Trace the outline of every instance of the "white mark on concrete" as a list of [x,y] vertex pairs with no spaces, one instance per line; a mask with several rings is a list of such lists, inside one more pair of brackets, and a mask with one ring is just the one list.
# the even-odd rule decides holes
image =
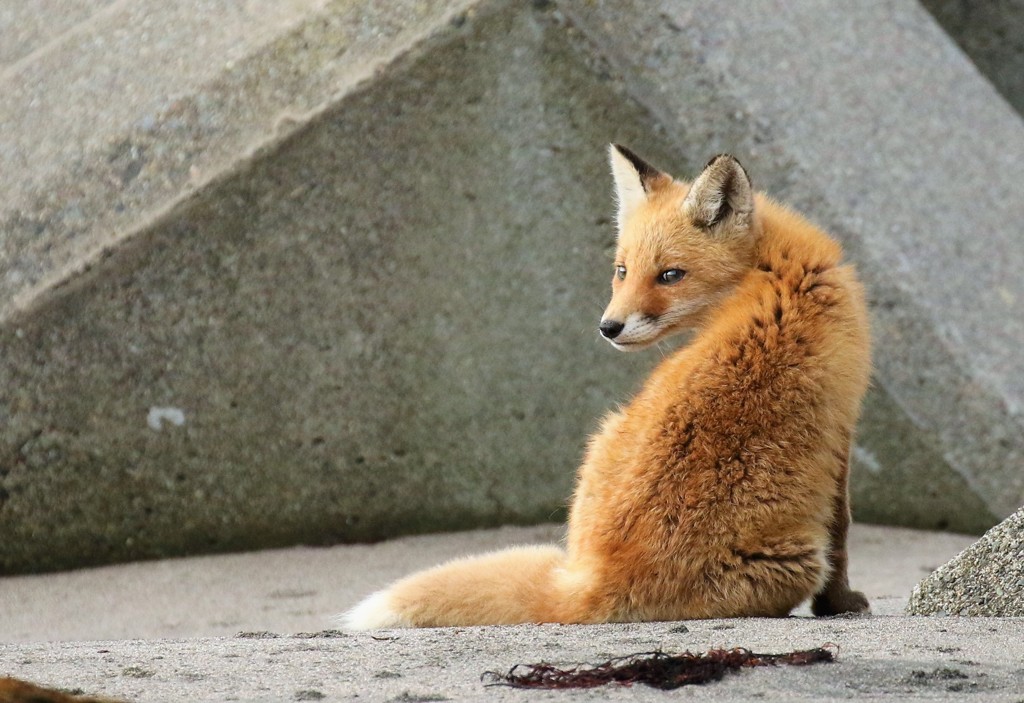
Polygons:
[[869,450],[855,443],[852,450],[853,457],[856,460],[873,474],[880,474],[884,469],[874,454]]
[[185,417],[184,413],[181,409],[172,407],[154,407],[149,408],[147,419],[147,423],[150,429],[157,431],[162,431],[164,420],[176,426],[181,426],[185,424]]

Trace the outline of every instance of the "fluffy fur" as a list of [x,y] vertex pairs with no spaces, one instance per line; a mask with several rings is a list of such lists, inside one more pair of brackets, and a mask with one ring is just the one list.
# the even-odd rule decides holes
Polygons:
[[852,268],[841,263],[841,247],[806,219],[752,190],[746,172],[732,156],[715,157],[691,185],[660,172],[627,149],[612,146],[610,153],[619,204],[619,235],[612,297],[601,328],[617,349],[640,349],[684,329],[696,329],[695,338],[661,363],[628,405],[608,416],[589,444],[571,505],[567,546],[518,548],[460,560],[413,575],[372,596],[344,616],[348,628],[506,624],[526,622],[586,623],[747,616],[782,616],[810,597],[816,615],[867,610],[867,600],[848,586],[845,542],[849,519],[847,479],[850,443],[869,376],[869,332],[863,292]]

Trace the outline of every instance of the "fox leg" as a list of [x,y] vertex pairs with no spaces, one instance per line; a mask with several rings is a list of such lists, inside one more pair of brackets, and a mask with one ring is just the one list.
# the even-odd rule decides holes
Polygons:
[[828,559],[831,566],[830,577],[821,591],[815,595],[812,601],[812,612],[817,616],[824,616],[850,612],[859,613],[870,612],[869,602],[862,592],[851,590],[848,580],[848,571],[847,534],[851,518],[848,498],[849,446],[840,458],[841,464],[837,484],[830,527],[830,541]]
[[431,627],[508,624],[561,621],[565,620],[557,581],[566,561],[566,554],[554,545],[513,548],[457,560],[411,575],[372,595],[341,617],[346,629],[360,630],[401,627]]

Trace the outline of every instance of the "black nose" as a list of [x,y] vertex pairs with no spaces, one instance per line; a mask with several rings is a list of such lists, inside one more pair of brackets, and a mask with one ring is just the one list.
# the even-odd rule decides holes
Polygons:
[[625,327],[624,323],[613,320],[602,320],[599,326],[600,333],[607,339],[613,339],[617,337]]

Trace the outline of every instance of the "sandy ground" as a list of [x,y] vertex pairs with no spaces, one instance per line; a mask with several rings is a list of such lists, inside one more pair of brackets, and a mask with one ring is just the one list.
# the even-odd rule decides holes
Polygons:
[[[134,701],[305,700],[409,701],[666,700],[666,696],[715,700],[960,700],[1024,702],[1024,620],[1001,618],[911,618],[901,614],[913,584],[974,540],[967,536],[857,525],[851,535],[851,582],[871,598],[874,617],[819,619],[807,617],[590,626],[541,625],[342,634],[332,630],[335,615],[393,578],[438,561],[505,545],[558,539],[561,527],[541,526],[408,538],[372,545],[291,549],[133,564],[56,574],[0,578],[0,674]],[[801,668],[785,667],[745,671],[713,685],[668,693],[643,686],[616,686],[576,692],[529,692],[485,685],[480,674],[524,662],[599,662],[613,656],[658,649],[671,652],[743,647],[770,653],[815,647],[828,643],[838,651],[838,663]]]
[[[500,529],[406,538],[378,544],[280,550],[146,562],[61,573],[0,578],[0,640],[9,642],[177,638],[232,636],[241,631],[302,632],[333,628],[333,618],[370,592],[411,571],[455,557],[513,544],[552,542],[561,536],[563,527],[553,525],[527,528],[509,527]],[[851,585],[867,593],[877,614],[899,614],[915,583],[975,540],[968,536],[856,524],[851,534]]]

